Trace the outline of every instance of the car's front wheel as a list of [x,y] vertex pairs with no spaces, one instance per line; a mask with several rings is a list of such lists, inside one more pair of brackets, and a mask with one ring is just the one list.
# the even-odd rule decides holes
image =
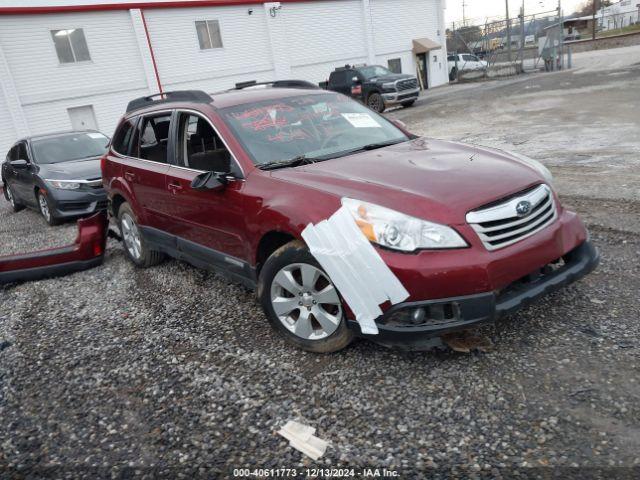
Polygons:
[[270,256],[261,271],[258,286],[258,295],[263,308],[273,328],[291,344],[304,350],[317,353],[331,353],[343,349],[351,343],[354,335],[347,326],[340,295],[329,277],[312,255],[302,241],[293,241],[282,247]]
[[141,232],[136,216],[128,203],[123,203],[118,210],[118,223],[127,256],[133,263],[140,267],[147,268],[159,264],[164,258],[164,254],[150,249],[147,244]]
[[367,101],[367,106],[378,113],[382,113],[385,109],[384,101],[381,95],[377,92],[373,92],[368,96]]
[[44,219],[50,226],[54,226],[59,224],[59,220],[54,215],[52,211],[52,207],[46,195],[41,191],[37,191],[37,198],[40,211]]
[[10,204],[13,212],[17,212],[23,209],[24,207],[17,201],[13,192],[10,186],[5,182],[4,191],[5,197],[6,199]]

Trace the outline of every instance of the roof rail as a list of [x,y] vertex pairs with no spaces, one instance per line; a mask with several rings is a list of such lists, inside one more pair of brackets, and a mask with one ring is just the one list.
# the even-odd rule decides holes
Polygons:
[[128,103],[126,113],[157,104],[179,101],[202,103],[211,103],[213,100],[210,95],[203,91],[197,90],[186,90],[182,91],[165,92],[138,98],[133,100]]
[[319,89],[319,87],[313,83],[303,80],[280,80],[268,82],[258,82],[254,80],[237,83],[235,86],[234,90],[241,90],[256,87],[286,88],[303,89]]

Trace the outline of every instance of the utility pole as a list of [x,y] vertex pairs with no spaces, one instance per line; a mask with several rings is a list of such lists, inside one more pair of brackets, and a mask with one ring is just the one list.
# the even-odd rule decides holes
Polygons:
[[592,39],[595,40],[596,38],[596,22],[597,4],[597,0],[592,0]]
[[463,21],[463,26],[467,26],[466,12],[466,8],[468,5],[466,2],[466,0],[462,0]]
[[560,69],[564,69],[564,20],[562,8],[562,0],[558,0],[558,14],[559,18],[560,36],[559,43],[560,65]]
[[523,0],[520,15],[521,38],[520,41],[520,50],[519,57],[520,55],[521,67],[523,73],[524,71],[524,57],[525,35],[525,4],[524,0]]
[[508,60],[511,64],[512,60],[512,56],[511,33],[510,23],[509,6],[509,0],[505,0],[506,2],[506,31],[507,35],[508,55]]

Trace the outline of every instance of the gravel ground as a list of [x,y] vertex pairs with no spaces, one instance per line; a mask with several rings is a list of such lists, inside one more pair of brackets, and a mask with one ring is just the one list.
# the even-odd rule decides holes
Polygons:
[[[640,467],[640,337],[638,326],[640,279],[640,202],[578,196],[570,192],[562,200],[583,215],[603,256],[600,268],[587,278],[485,331],[496,347],[488,354],[401,353],[362,340],[337,355],[319,356],[292,349],[273,333],[252,294],[220,278],[172,260],[149,270],[136,270],[127,262],[119,244],[110,240],[104,266],[63,278],[6,287],[0,293],[0,476],[16,477],[59,476],[92,478],[103,476],[230,477],[233,468],[384,467],[398,470],[403,478],[419,478],[426,469],[432,477],[505,478],[520,477],[637,478]],[[10,213],[4,201],[0,205],[2,252],[16,251],[23,244],[75,234],[73,224],[51,230],[32,212]],[[317,463],[305,458],[274,432],[291,418],[317,427],[316,435],[332,443],[325,456]],[[412,115],[427,117],[440,107],[427,105],[416,108]],[[558,183],[571,182],[561,169]]]
[[40,213],[30,209],[26,209],[14,214],[5,200],[1,190],[0,191],[0,237],[2,241],[0,245],[0,255],[18,254],[41,249],[64,246],[73,243],[77,234],[76,222],[67,222],[55,227],[48,227]]

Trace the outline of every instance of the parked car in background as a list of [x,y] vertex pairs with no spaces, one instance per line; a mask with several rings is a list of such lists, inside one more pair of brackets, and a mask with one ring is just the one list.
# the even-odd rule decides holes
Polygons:
[[55,225],[64,219],[87,216],[97,211],[106,209],[107,203],[106,193],[102,185],[100,166],[100,157],[106,152],[109,139],[102,133],[95,131],[76,131],[70,132],[28,137],[15,143],[8,153],[1,169],[1,174],[5,199],[10,202],[14,211],[18,211],[25,207],[36,209],[40,212],[49,225]]
[[[391,121],[343,95],[320,90],[280,88],[254,88],[209,95],[200,91],[164,93],[164,97],[147,97],[131,101],[103,161],[103,180],[109,196],[110,213],[118,222],[128,259],[142,268],[156,265],[166,254],[222,273],[254,289],[273,328],[293,345],[313,352],[330,352],[345,348],[356,334],[389,346],[417,349],[441,334],[489,323],[587,274],[597,266],[599,256],[578,216],[561,205],[548,170],[532,159],[491,149],[413,136],[399,123]],[[380,306],[384,313],[375,320],[379,334],[364,334],[333,280],[303,242],[302,230],[332,217],[339,210],[353,218],[354,226],[386,265],[410,294],[402,304]]]
[[457,77],[459,72],[466,71],[473,71],[486,70],[488,67],[488,62],[477,57],[476,55],[466,53],[462,54],[448,54],[448,61],[449,77],[451,81],[455,80]]
[[349,96],[365,104],[371,109],[380,113],[392,106],[401,105],[406,108],[412,106],[418,98],[420,92],[418,80],[415,76],[404,74],[395,74],[388,69],[378,65],[358,67],[348,65],[336,69],[331,73],[328,82],[321,83],[321,87]]

